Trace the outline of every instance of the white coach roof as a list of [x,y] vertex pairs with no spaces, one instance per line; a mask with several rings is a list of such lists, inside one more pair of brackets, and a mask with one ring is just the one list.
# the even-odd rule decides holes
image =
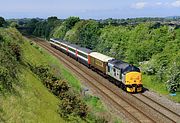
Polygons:
[[108,60],[114,59],[114,58],[107,56],[97,52],[92,52],[88,55],[95,58],[99,60],[104,62],[108,62]]

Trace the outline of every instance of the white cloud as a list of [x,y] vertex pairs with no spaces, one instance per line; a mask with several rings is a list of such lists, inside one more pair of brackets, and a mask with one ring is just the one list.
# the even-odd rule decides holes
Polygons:
[[170,4],[174,7],[180,7],[180,0],[177,0],[173,2]]
[[139,2],[134,4],[133,3],[132,7],[138,9],[142,9],[149,3],[145,2]]

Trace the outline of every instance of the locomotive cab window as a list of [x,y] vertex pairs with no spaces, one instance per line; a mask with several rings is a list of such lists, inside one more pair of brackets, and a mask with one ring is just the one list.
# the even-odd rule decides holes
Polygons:
[[113,68],[113,71],[116,72],[116,70],[117,69]]
[[120,72],[119,79],[122,79],[122,69],[120,69]]
[[114,70],[114,76],[116,76],[116,69],[114,67],[113,72]]

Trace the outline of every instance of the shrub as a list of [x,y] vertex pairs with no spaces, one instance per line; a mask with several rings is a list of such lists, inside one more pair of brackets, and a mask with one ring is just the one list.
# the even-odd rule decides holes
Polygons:
[[30,69],[36,74],[40,77],[43,82],[44,85],[55,95],[60,99],[62,100],[60,104],[59,105],[60,115],[68,120],[68,117],[73,115],[77,117],[84,118],[87,116],[88,112],[88,108],[86,104],[81,100],[80,96],[75,94],[75,93],[70,87],[66,81],[62,80],[61,80],[53,75],[50,71],[50,67],[48,66],[34,66],[30,64],[29,65]]
[[172,67],[170,69],[168,73],[168,81],[166,82],[166,86],[169,92],[173,93],[177,91],[180,87],[180,67],[179,69],[176,63],[174,63]]
[[59,106],[59,107],[61,111],[60,115],[63,117],[67,118],[69,114],[70,115],[73,114],[73,115],[78,116],[82,118],[85,118],[87,116],[88,112],[88,108],[86,104],[82,101],[79,95],[75,95],[73,91],[68,91],[64,93],[63,92],[60,96],[61,101],[62,100]]
[[0,91],[3,91],[4,89],[11,90],[12,88],[12,79],[10,75],[10,71],[6,68],[2,66],[0,66]]

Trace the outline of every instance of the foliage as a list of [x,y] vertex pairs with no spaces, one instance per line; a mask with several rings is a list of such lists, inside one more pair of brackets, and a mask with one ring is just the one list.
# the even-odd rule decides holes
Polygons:
[[37,22],[35,26],[36,26],[33,32],[33,33],[35,36],[44,37],[48,39],[49,39],[52,34],[52,32],[56,26],[57,26],[62,22],[56,17],[50,17],[46,20],[42,21],[39,21],[38,24]]
[[111,26],[107,26],[102,29],[101,30],[100,40],[96,47],[96,50],[103,53],[116,58],[119,59],[123,60],[125,57],[125,53],[126,45],[128,38],[128,33],[126,33],[130,30],[128,28],[120,27]]
[[79,21],[80,21],[79,17],[70,17],[66,19],[61,25],[56,27],[54,30],[54,32],[53,37],[63,39],[66,34],[66,32],[70,30],[70,28],[71,30],[73,26]]
[[5,19],[2,17],[0,17],[0,27],[3,27],[6,23]]
[[79,45],[83,47],[89,48],[90,49],[94,49],[98,43],[99,33],[99,27],[100,29],[99,23],[93,20],[86,20],[88,21],[83,20],[81,21],[76,23],[74,27],[66,33],[66,34],[64,38],[65,40],[69,40],[69,41]]
[[154,55],[158,53],[162,52],[163,49],[165,45],[165,41],[166,42],[173,40],[173,34],[175,32],[171,32],[172,34],[172,36],[170,33],[167,26],[162,26],[156,29],[157,28],[152,28],[154,27],[153,23],[144,23],[146,24],[141,24],[135,27],[130,33],[129,42],[128,40],[127,49],[128,49],[126,53],[127,59],[130,63],[131,62],[138,64],[138,62],[149,61],[147,60],[151,59],[152,55]]
[[12,22],[10,25],[10,27],[14,28],[18,28],[18,24],[16,22]]
[[79,34],[79,44],[84,47],[91,49],[93,49],[97,46],[95,45],[98,44],[99,32],[99,23],[95,22],[97,21],[90,20],[88,22],[87,20],[87,24],[86,22],[80,29]]
[[71,42],[75,44],[80,44],[80,38],[79,37],[81,28],[88,22],[84,20],[80,20],[82,21],[77,22],[73,28],[71,30],[67,31],[66,36],[65,34],[64,40],[70,41]]
[[60,114],[63,117],[68,118],[70,114],[73,114],[74,116],[78,115],[79,117],[84,118],[87,116],[88,112],[88,108],[86,104],[82,101],[79,95],[75,95],[73,91],[68,91],[64,93],[63,93],[60,98],[62,99],[61,103],[59,105],[61,111]]
[[[179,60],[180,54],[180,48],[179,50],[180,44],[180,39],[177,32],[178,31],[180,30],[176,30],[176,35],[176,39],[171,41],[166,42],[165,47],[164,46],[163,51],[157,54],[154,54],[152,58],[148,63],[147,66],[151,66],[151,67],[153,70],[152,74],[156,75],[157,80],[161,82],[166,82],[166,85],[168,89],[168,91],[172,92],[173,91],[178,91],[179,86],[179,81],[180,63],[180,58]],[[145,73],[147,73],[147,70],[145,70]],[[146,68],[144,65],[143,68]],[[174,88],[176,89],[173,89]]]
[[168,76],[168,81],[166,83],[168,91],[173,93],[177,91],[180,87],[180,66],[177,66],[177,63],[174,63],[172,67],[169,69]]
[[58,38],[63,39],[67,31],[67,29],[64,21],[62,24],[54,29],[53,37],[56,38]]
[[79,17],[70,17],[65,20],[65,23],[67,30],[73,29],[72,28],[78,21],[80,21]]
[[31,33],[32,35],[36,27],[36,24],[40,21],[38,20],[33,18],[33,19],[30,20],[26,25],[27,33],[31,35]]

